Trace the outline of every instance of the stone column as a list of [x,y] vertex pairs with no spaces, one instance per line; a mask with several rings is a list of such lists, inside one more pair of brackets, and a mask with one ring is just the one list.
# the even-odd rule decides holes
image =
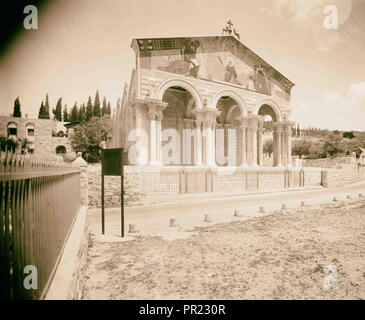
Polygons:
[[258,129],[258,162],[259,166],[263,166],[263,130],[263,123],[262,119],[259,120]]
[[273,134],[274,158],[274,166],[281,167],[282,163],[281,158],[281,138],[282,130],[281,123],[275,122],[273,125]]
[[[193,147],[191,143],[191,137],[188,133],[188,131],[185,131],[185,136],[183,133],[183,146],[182,151],[183,149],[183,164],[186,165],[192,165],[193,163],[191,159],[192,159],[192,155],[194,151]],[[194,121],[195,120],[188,119],[184,119],[184,129],[192,129],[192,121]],[[188,147],[188,145],[190,147],[190,151]]]
[[252,166],[257,167],[258,165],[258,153],[257,136],[258,128],[257,119],[254,119],[253,123],[252,124]]
[[212,150],[211,161],[211,166],[216,166],[216,151],[215,145],[216,143],[215,138],[215,134],[216,122],[212,122],[211,125],[212,142],[211,146]]
[[159,110],[156,115],[156,161],[158,165],[163,165],[162,160],[163,162],[162,149],[162,139],[161,126],[161,122],[163,117],[162,112],[162,110]]
[[216,118],[221,112],[217,110],[214,108],[204,108],[203,113],[202,111],[201,116],[204,120],[203,122],[204,134],[206,138],[206,159],[205,164],[209,166],[216,166],[215,155],[215,134]]
[[148,110],[148,116],[150,120],[150,165],[156,165],[158,164],[157,151],[158,138],[157,137],[157,123],[156,116],[157,118],[156,111],[152,108]]
[[179,162],[180,160],[180,165],[183,165],[184,163],[183,153],[184,139],[183,132],[184,126],[184,122],[183,118],[179,118],[178,121],[178,130],[180,142],[180,157]]
[[161,138],[161,123],[163,116],[162,111],[168,104],[159,100],[152,99],[146,101],[146,105],[148,109],[147,113],[150,120],[150,165],[162,165],[162,159],[161,150],[162,152],[161,143],[162,143]]
[[[142,140],[141,142],[142,136],[142,129],[143,131],[142,124],[142,113],[146,112],[145,111],[144,107],[145,108],[143,103],[139,101],[136,101],[132,103],[132,109],[134,120],[135,120],[136,138],[135,144],[136,148],[136,160],[135,158],[136,163],[134,164],[140,165],[145,164],[141,162],[143,158],[141,155],[142,149]],[[146,152],[149,153],[148,149]]]
[[284,127],[282,127],[281,138],[281,162],[283,166],[285,166],[287,161],[286,156],[287,147],[286,146],[286,138],[285,131]]
[[292,150],[291,139],[292,127],[294,123],[293,122],[289,122],[285,127],[285,131],[286,149],[286,155],[287,159],[286,165],[289,167],[293,166],[292,165],[291,148]]
[[247,123],[242,124],[241,122],[241,128],[240,126],[241,132],[241,151],[242,149],[241,165],[242,167],[246,167],[247,165],[247,143],[246,139]]
[[195,138],[196,144],[195,143],[196,152],[196,163],[194,163],[198,166],[201,166],[202,164],[202,134],[201,129],[202,121],[198,120],[196,120],[195,123],[195,130],[196,130],[195,134],[196,140]]
[[253,134],[252,125],[253,124],[249,123],[247,129],[246,142],[247,142],[246,146],[247,152],[246,158],[247,160],[247,164],[248,166],[252,166],[253,161],[252,152],[253,145],[252,144]]

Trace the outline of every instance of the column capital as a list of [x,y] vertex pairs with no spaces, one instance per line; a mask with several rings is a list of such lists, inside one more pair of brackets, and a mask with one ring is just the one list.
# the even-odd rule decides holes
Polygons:
[[216,123],[217,122],[213,121],[205,120],[203,123],[203,128],[211,128],[215,127]]
[[296,122],[291,121],[287,121],[282,123],[283,129],[286,134],[290,134],[291,136],[291,131],[295,123]]
[[194,122],[196,126],[200,126],[203,121],[204,120],[198,119],[197,118]]
[[163,116],[162,114],[163,110],[167,107],[168,103],[164,102],[161,100],[149,98],[144,99],[146,100],[140,100],[140,102],[143,102],[144,106],[147,108],[148,112],[148,117],[151,119],[149,120],[154,120],[161,121]]
[[208,121],[212,121],[216,122],[216,118],[221,114],[221,111],[216,109],[216,108],[205,107],[204,109],[203,107],[204,115],[204,120]]
[[248,126],[248,117],[246,116],[240,116],[242,117],[238,117],[237,120],[238,121],[239,121],[241,129],[242,128],[247,128]]
[[188,129],[192,128],[194,125],[195,121],[194,119],[184,118],[184,126]]
[[283,128],[283,126],[281,122],[273,122],[272,127],[273,125],[273,131],[276,132],[282,132]]

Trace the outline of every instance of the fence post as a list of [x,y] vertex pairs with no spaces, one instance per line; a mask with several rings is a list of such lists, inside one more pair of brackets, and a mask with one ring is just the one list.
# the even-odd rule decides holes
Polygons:
[[81,198],[81,205],[88,206],[89,201],[88,192],[88,177],[87,168],[88,164],[87,163],[82,157],[80,152],[78,153],[77,154],[77,159],[72,162],[72,166],[79,167],[81,171],[80,174],[80,178]]

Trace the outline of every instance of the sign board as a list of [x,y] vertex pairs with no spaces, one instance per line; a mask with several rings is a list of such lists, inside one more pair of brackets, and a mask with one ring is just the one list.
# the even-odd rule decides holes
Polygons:
[[121,236],[124,237],[124,186],[123,153],[123,148],[113,148],[111,149],[101,149],[102,155],[101,180],[101,193],[102,215],[102,234],[106,233],[105,232],[105,221],[104,198],[104,176],[120,176],[121,178]]
[[103,175],[114,176],[119,176],[123,175],[123,149],[121,148],[114,148],[112,149],[102,149],[102,173]]

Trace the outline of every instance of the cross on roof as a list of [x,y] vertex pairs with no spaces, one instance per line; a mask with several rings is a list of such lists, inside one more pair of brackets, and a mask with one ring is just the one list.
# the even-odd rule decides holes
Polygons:
[[239,36],[238,30],[237,30],[233,28],[233,24],[231,20],[228,20],[224,29],[222,29],[223,36],[224,35],[232,35],[239,39],[240,39],[240,34]]

